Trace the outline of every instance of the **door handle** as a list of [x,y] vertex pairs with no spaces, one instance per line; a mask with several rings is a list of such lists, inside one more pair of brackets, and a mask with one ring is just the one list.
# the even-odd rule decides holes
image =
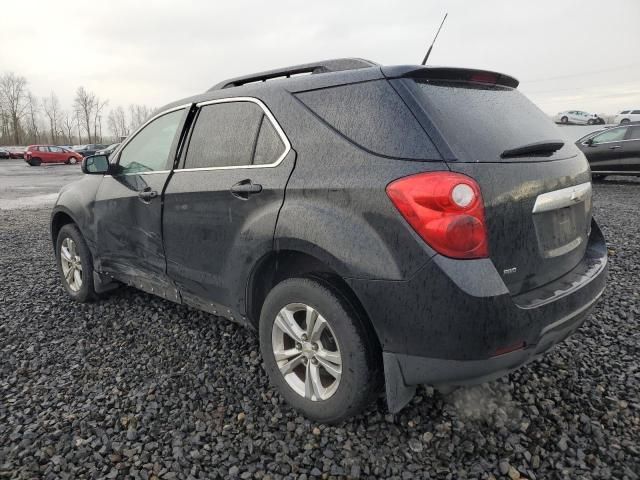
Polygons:
[[262,185],[258,184],[254,184],[250,179],[246,179],[239,182],[233,185],[230,190],[232,194],[238,198],[246,200],[250,195],[260,193],[262,190]]
[[157,196],[157,192],[152,190],[148,187],[148,188],[138,193],[139,198],[146,202],[150,201]]
[[616,146],[612,146],[608,148],[612,150],[621,148],[621,146],[619,145],[614,145]]

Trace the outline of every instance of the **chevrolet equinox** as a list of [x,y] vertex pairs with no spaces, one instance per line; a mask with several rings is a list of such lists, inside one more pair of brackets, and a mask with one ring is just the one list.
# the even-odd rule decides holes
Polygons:
[[312,419],[334,423],[359,412],[384,389],[389,410],[396,413],[410,401],[419,383],[445,389],[494,379],[538,357],[578,329],[605,288],[607,252],[603,236],[592,216],[590,165],[575,144],[562,142],[552,121],[517,90],[518,80],[504,74],[470,69],[414,66],[383,66],[361,59],[336,59],[228,79],[203,93],[164,106],[108,157],[98,155],[82,160],[83,179],[62,188],[52,213],[51,232],[62,283],[71,298],[84,303],[122,283],[227,318],[257,331],[265,370],[286,401]]

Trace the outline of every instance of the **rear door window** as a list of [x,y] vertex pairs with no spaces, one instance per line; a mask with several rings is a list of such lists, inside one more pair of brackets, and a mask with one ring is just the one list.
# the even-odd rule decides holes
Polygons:
[[202,106],[199,111],[191,134],[185,160],[184,168],[214,168],[272,164],[278,161],[285,152],[285,144],[273,123],[260,105],[251,101],[232,101],[230,102],[220,102]]
[[185,168],[199,168],[226,167],[251,165],[256,141],[263,116],[263,110],[256,104],[252,102],[225,102],[201,106],[193,128],[185,161]]
[[628,128],[617,128],[606,131],[592,138],[592,145],[602,144],[603,143],[614,142],[619,141],[624,139]]
[[[534,143],[561,139],[562,135],[547,115],[517,90],[509,87],[461,82],[447,82],[416,79],[406,81],[414,84],[412,89],[426,113],[448,143],[453,152],[459,160],[475,162],[501,162],[500,154],[506,150]],[[558,158],[567,147],[565,143],[565,147],[553,154],[551,158]],[[548,156],[539,156],[540,160],[547,160]],[[530,161],[533,157],[523,157]]]

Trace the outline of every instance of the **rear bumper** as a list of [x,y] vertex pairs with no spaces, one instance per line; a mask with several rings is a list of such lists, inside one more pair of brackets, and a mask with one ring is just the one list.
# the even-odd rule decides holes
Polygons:
[[[579,265],[562,277],[547,285],[518,296],[511,296],[490,260],[459,261],[437,256],[411,280],[403,282],[348,280],[372,321],[382,345],[389,408],[397,412],[410,400],[417,384],[429,384],[437,386],[463,385],[479,383],[497,378],[536,358],[575,331],[585,321],[604,289],[607,270],[607,251],[603,236],[594,221],[587,251]],[[509,353],[499,354],[503,350],[514,350]]]
[[566,338],[578,329],[590,314],[599,296],[583,309],[546,327],[541,333],[535,344],[504,354],[481,360],[470,360],[464,361],[423,357],[385,352],[384,359],[386,368],[397,368],[402,374],[405,385],[428,384],[437,386],[468,385],[482,383],[496,379],[514,370],[544,354],[552,347]]

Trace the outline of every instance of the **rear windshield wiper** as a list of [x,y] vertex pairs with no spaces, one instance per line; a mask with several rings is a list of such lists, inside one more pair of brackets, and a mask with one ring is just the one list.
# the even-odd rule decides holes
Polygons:
[[560,140],[548,140],[528,144],[503,151],[500,158],[516,157],[525,155],[546,154],[551,154],[560,149],[564,146],[564,142]]

